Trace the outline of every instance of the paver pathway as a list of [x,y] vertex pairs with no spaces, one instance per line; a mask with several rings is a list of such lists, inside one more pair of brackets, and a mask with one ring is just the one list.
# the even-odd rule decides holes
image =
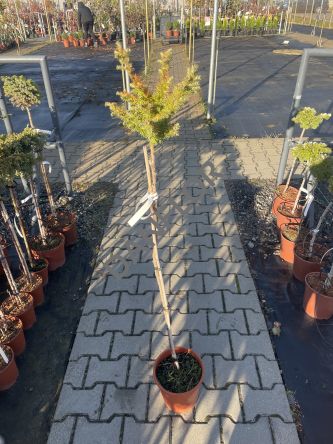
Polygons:
[[[244,175],[240,164],[227,162],[235,147],[231,142],[215,143],[204,123],[200,97],[195,97],[181,114],[181,137],[163,144],[158,150],[159,204],[163,235],[159,241],[166,286],[170,303],[176,344],[191,347],[202,356],[206,370],[204,382],[197,405],[193,412],[180,416],[168,412],[152,379],[152,369],[155,357],[167,347],[168,343],[150,256],[149,224],[147,220],[132,229],[126,223],[135,210],[135,206],[146,191],[142,145],[129,138],[121,138],[113,143],[105,142],[100,157],[90,157],[92,171],[98,163],[101,178],[115,181],[118,185],[118,192],[112,208],[89,291],[68,364],[48,443],[176,444],[255,443],[295,444],[299,442],[286,394],[254,285],[244,253],[223,180],[237,173]],[[183,77],[185,66],[183,49],[176,47],[174,51],[173,69],[176,81]],[[265,147],[276,155],[272,143]],[[89,175],[90,168],[86,166],[85,174]]]

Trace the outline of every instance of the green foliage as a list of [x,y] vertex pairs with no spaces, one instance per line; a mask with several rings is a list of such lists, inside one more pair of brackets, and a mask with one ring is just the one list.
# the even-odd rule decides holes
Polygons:
[[20,176],[27,177],[31,176],[33,171],[33,167],[40,156],[45,143],[45,137],[39,134],[34,130],[30,128],[25,128],[22,132],[5,135],[0,135],[0,184],[5,185],[10,185],[16,177]]
[[324,120],[329,120],[332,114],[325,113],[321,113],[317,114],[317,111],[313,108],[309,107],[305,107],[300,110],[297,114],[292,120],[297,124],[303,129],[317,129]]
[[173,29],[176,30],[180,30],[180,22],[176,20],[176,21],[173,22]]
[[332,187],[333,183],[333,158],[329,156],[330,157],[327,157],[321,161],[310,166],[310,170],[312,175],[319,181],[324,182],[328,182]]
[[159,77],[153,91],[150,91],[147,84],[140,76],[135,74],[129,59],[129,51],[125,51],[118,43],[115,53],[115,57],[119,60],[120,64],[118,68],[125,67],[129,75],[131,83],[131,93],[124,91],[118,93],[123,103],[106,103],[106,106],[110,108],[112,115],[119,118],[127,129],[142,136],[151,145],[156,145],[164,140],[178,135],[179,129],[179,124],[171,121],[175,114],[184,104],[187,98],[199,89],[199,78],[196,67],[189,68],[184,80],[173,86],[173,79],[170,74],[171,50],[166,51],[161,53],[159,62],[160,66],[159,73]]
[[5,76],[1,77],[3,84],[4,94],[9,98],[11,103],[22,110],[31,109],[32,107],[41,103],[41,95],[39,89],[37,85],[33,80],[29,79],[22,75],[21,76],[17,76]]
[[199,24],[200,30],[203,34],[204,33],[206,28],[205,25],[205,20],[203,19],[201,19]]
[[64,32],[61,34],[62,40],[68,40],[69,36],[69,34],[65,32]]
[[173,23],[169,21],[167,22],[166,23],[166,30],[172,30],[173,24]]
[[229,22],[229,28],[232,33],[235,29],[236,27],[236,20],[234,19],[230,19]]
[[293,157],[298,159],[301,163],[308,167],[312,167],[317,164],[323,161],[332,151],[325,143],[311,142],[307,142],[305,143],[296,145],[292,150]]
[[82,30],[79,30],[77,33],[78,38],[77,36],[77,38],[81,40],[82,39],[84,38],[84,34]]

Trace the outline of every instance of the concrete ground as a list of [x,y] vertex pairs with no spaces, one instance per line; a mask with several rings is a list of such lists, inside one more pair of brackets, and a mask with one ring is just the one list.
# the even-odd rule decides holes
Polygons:
[[[224,183],[225,179],[276,174],[280,141],[275,139],[259,140],[214,140],[204,121],[204,111],[200,96],[195,96],[180,114],[181,136],[164,144],[158,148],[159,204],[163,233],[159,242],[164,276],[171,309],[175,343],[192,348],[202,356],[207,371],[197,407],[187,415],[174,415],[165,408],[162,398],[152,380],[152,366],[157,355],[168,346],[156,284],[150,259],[150,244],[145,242],[149,232],[149,223],[143,223],[132,229],[126,224],[139,200],[146,193],[142,144],[124,133],[116,122],[101,119],[95,128],[95,119],[88,125],[84,117],[90,108],[80,110],[86,127],[72,128],[66,147],[72,175],[78,180],[110,180],[117,184],[118,190],[101,245],[98,259],[69,360],[48,443],[120,443],[124,444],[199,443],[261,443],[290,444],[299,442],[284,386],[254,285],[244,253]],[[176,81],[183,77],[186,64],[183,48],[175,46],[172,69]],[[54,177],[60,177],[60,170],[55,168]],[[89,134],[89,129],[94,131],[94,141]]]

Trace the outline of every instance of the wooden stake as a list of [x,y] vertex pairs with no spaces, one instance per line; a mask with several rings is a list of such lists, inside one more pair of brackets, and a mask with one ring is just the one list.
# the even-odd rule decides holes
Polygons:
[[57,217],[56,207],[52,191],[50,182],[47,174],[45,165],[42,160],[42,162],[40,162],[40,166],[41,172],[45,186],[51,211],[51,213],[53,217]]
[[12,274],[7,260],[4,253],[3,247],[0,242],[0,261],[6,276],[10,289],[13,294],[18,300],[19,304],[21,301],[19,297],[18,298],[19,293],[17,285],[14,278]]
[[43,222],[42,215],[37,196],[37,192],[35,183],[33,179],[30,179],[29,182],[30,187],[32,196],[32,198],[35,208],[39,229],[42,241],[44,245],[46,244],[47,236],[47,232]]

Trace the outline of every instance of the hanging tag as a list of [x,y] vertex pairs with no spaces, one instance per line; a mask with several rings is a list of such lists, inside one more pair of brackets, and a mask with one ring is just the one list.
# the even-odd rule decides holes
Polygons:
[[52,134],[52,131],[48,130],[38,129],[36,129],[37,132],[41,134],[50,135]]
[[304,210],[303,211],[303,216],[306,217],[312,203],[314,199],[314,195],[312,194],[308,194]]
[[18,226],[16,221],[17,217],[16,215],[14,218],[14,226],[19,236],[23,239],[23,235],[20,230]]
[[51,174],[52,172],[52,166],[50,162],[48,161],[44,161],[42,162],[44,166],[45,165],[48,166],[48,173]]
[[308,196],[309,196],[309,192],[306,188],[302,187],[300,187],[300,191],[304,193]]
[[9,360],[6,355],[2,347],[0,345],[0,354],[6,364],[10,363],[9,362]]
[[140,199],[139,203],[143,203],[143,205],[136,212],[128,222],[128,224],[132,227],[141,219],[143,218],[145,214],[150,208],[153,202],[157,200],[159,198],[158,197],[157,193],[153,194],[147,193]]
[[32,200],[32,194],[31,194],[25,198],[21,200],[21,203],[24,204],[30,200],[31,198]]

